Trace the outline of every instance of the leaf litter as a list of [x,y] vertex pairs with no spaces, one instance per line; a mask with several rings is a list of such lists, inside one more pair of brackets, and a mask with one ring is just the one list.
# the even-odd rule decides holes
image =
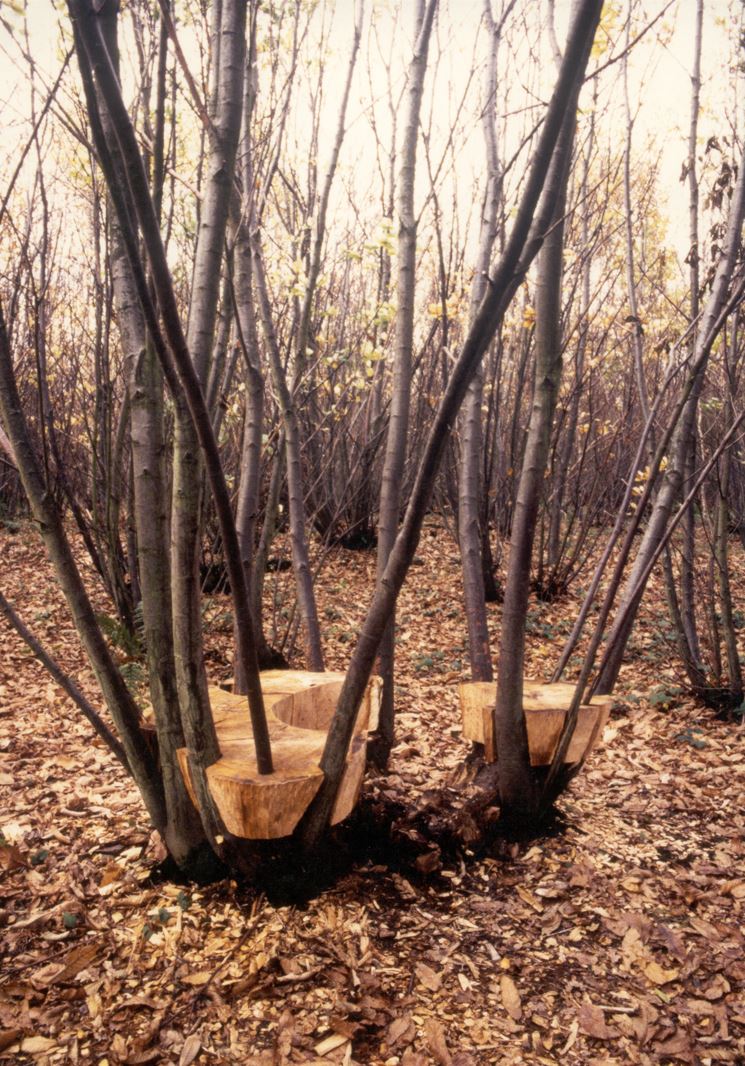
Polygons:
[[[481,846],[473,823],[458,720],[457,682],[468,677],[458,554],[446,532],[431,522],[421,544],[422,566],[404,588],[399,609],[397,742],[388,774],[368,777],[360,811],[338,837],[349,858],[316,880],[311,898],[258,892],[230,880],[207,886],[179,885],[152,876],[164,852],[123,772],[13,633],[3,627],[0,667],[0,965],[0,1061],[43,1063],[247,1063],[256,1066],[301,1063],[473,1066],[521,1063],[745,1063],[745,843],[743,733],[679,696],[670,708],[658,693],[676,682],[670,664],[630,650],[605,742],[561,804],[564,828],[539,840]],[[0,530],[4,591],[94,702],[101,703],[41,549],[34,539]],[[337,550],[319,578],[319,604],[335,622],[327,634],[328,667],[343,669],[375,571],[372,555]],[[208,665],[215,678],[229,674],[229,623],[208,628]],[[528,647],[528,675],[545,679],[559,649],[560,636]],[[552,623],[577,612],[571,595],[546,609]],[[654,585],[641,615],[640,633],[659,611]],[[498,641],[500,608],[489,605],[493,643]],[[92,569],[81,560],[87,580],[105,610]],[[289,593],[289,576],[278,572],[275,589]],[[745,567],[737,555],[736,576],[745,581]],[[227,615],[215,596],[215,617]]]

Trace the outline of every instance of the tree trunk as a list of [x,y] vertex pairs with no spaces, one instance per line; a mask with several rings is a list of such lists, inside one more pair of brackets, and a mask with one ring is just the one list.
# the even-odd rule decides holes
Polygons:
[[320,764],[326,778],[298,830],[306,847],[313,848],[325,831],[342,775],[355,720],[375,659],[378,647],[417,547],[422,525],[439,465],[470,380],[497,330],[507,307],[541,246],[555,213],[559,189],[546,181],[555,146],[568,109],[573,106],[600,15],[602,0],[580,0],[578,15],[573,21],[559,76],[547,110],[511,232],[481,306],[468,331],[430,429],[405,516],[389,558],[386,570],[376,589],[352,656]]
[[516,826],[533,823],[538,812],[539,794],[531,771],[523,706],[525,627],[528,604],[533,542],[550,447],[552,426],[560,382],[562,365],[561,306],[564,241],[564,216],[576,121],[576,104],[580,86],[576,86],[552,160],[549,181],[557,182],[558,190],[552,228],[547,236],[539,257],[536,287],[535,379],[532,411],[514,515],[502,618],[496,705],[493,726],[498,756],[498,778],[502,821]]
[[[399,218],[396,334],[392,392],[379,507],[377,559],[377,582],[381,581],[398,531],[408,436],[413,340],[417,224],[414,206],[414,189],[419,119],[431,32],[438,0],[419,0],[417,7],[416,41],[407,76],[407,97],[398,191],[397,209]],[[383,681],[378,734],[371,742],[370,755],[380,767],[386,765],[394,740],[394,668],[395,612],[389,620],[380,646],[378,669]]]
[[63,523],[47,488],[32,447],[15,380],[10,345],[3,312],[0,307],[0,413],[29,503],[90,663],[118,730],[132,775],[141,793],[154,826],[163,834],[168,821],[164,795],[157,767],[140,727],[139,711],[114,662],[99,627],[64,531]]
[[625,648],[631,632],[643,591],[639,589],[639,580],[662,538],[669,518],[683,483],[689,441],[696,414],[699,396],[711,348],[723,324],[723,316],[739,248],[745,203],[745,153],[740,161],[737,181],[730,204],[727,233],[707,304],[703,311],[696,337],[693,362],[688,382],[689,394],[670,446],[670,462],[656,499],[633,567],[627,580],[616,620],[609,635],[605,654],[595,690],[603,695],[612,691],[620,669]]
[[[462,564],[465,610],[468,635],[471,676],[474,681],[492,681],[493,673],[489,642],[482,544],[484,538],[488,539],[488,520],[485,530],[480,529],[481,497],[484,490],[481,480],[482,456],[482,426],[483,372],[480,366],[468,388],[461,421],[461,454],[458,491],[458,532]],[[490,0],[484,0],[484,17],[491,40],[485,81],[482,123],[486,150],[486,183],[479,246],[471,294],[472,315],[476,313],[485,293],[489,266],[497,233],[500,192],[500,174],[496,126],[497,63],[501,26],[494,21]],[[487,759],[494,759],[493,738],[486,738]]]

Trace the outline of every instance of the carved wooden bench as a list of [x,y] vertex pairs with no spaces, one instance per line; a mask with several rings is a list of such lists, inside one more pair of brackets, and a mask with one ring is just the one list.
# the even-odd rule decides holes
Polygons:
[[[526,723],[531,765],[538,766],[550,764],[558,743],[567,713],[574,695],[575,686],[568,683],[543,684],[538,682],[525,680],[523,706]],[[485,744],[491,733],[490,718],[496,700],[497,682],[467,682],[459,686],[463,733],[466,739]],[[606,724],[612,703],[611,697],[599,696],[580,706],[576,727],[565,756],[565,763],[579,762],[591,751]]]
[[[262,672],[261,676],[274,768],[272,775],[258,774],[247,699],[212,685],[209,690],[212,713],[222,757],[207,770],[208,787],[227,830],[235,836],[250,839],[274,839],[291,835],[320,787],[324,776],[319,764],[344,677],[344,673],[277,670]],[[348,817],[357,802],[365,768],[367,731],[377,727],[381,681],[372,677],[358,714],[344,774],[331,817],[332,825]],[[196,802],[185,747],[178,752],[180,765],[192,799]]]

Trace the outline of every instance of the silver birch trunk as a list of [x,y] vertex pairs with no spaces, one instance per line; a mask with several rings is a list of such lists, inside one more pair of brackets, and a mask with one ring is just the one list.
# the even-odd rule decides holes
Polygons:
[[[462,564],[465,611],[468,635],[471,676],[474,681],[492,681],[493,675],[486,607],[482,542],[489,534],[488,526],[483,532],[480,527],[481,501],[483,489],[481,474],[482,458],[482,424],[483,372],[480,365],[467,391],[461,422],[461,457],[459,467],[458,500],[458,533]],[[500,174],[496,126],[497,64],[501,27],[494,19],[490,0],[484,0],[484,17],[490,42],[485,81],[482,124],[486,151],[486,187],[481,221],[479,247],[471,293],[471,316],[475,315],[485,293],[489,266],[497,234],[500,193]],[[493,759],[493,744],[487,739],[488,757]]]
[[[377,581],[381,582],[398,531],[408,437],[413,343],[417,222],[414,207],[414,189],[419,121],[432,27],[438,0],[419,0],[417,11],[417,36],[407,78],[407,94],[398,184],[397,209],[399,221],[396,295],[395,346],[392,393],[381,485],[378,526]],[[377,741],[374,746],[375,761],[384,766],[394,741],[394,666],[395,614],[392,613],[380,646],[378,669],[383,679],[383,685]]]

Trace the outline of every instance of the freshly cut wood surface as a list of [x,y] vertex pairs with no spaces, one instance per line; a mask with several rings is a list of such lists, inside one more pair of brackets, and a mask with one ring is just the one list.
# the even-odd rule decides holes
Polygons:
[[[291,835],[318,790],[323,779],[320,763],[327,732],[344,678],[344,673],[320,673],[275,670],[262,673],[261,677],[275,770],[270,776],[258,772],[246,698],[212,685],[209,690],[212,712],[222,756],[207,772],[209,787],[227,830],[236,836],[249,839],[273,839]],[[369,686],[359,713],[343,779],[332,814],[332,824],[341,821],[351,813],[358,799],[365,767],[366,734],[372,719],[376,724],[380,693],[380,680],[374,677]],[[186,748],[179,750],[180,765],[191,795],[195,801]]]
[[[552,760],[574,692],[574,685],[562,682],[549,684],[526,680],[524,684],[523,709],[525,715],[531,766],[547,765]],[[484,744],[490,715],[496,700],[497,682],[467,682],[459,686],[464,738]],[[580,707],[577,723],[565,757],[565,763],[577,762],[590,752],[607,721],[612,701],[599,695]]]

